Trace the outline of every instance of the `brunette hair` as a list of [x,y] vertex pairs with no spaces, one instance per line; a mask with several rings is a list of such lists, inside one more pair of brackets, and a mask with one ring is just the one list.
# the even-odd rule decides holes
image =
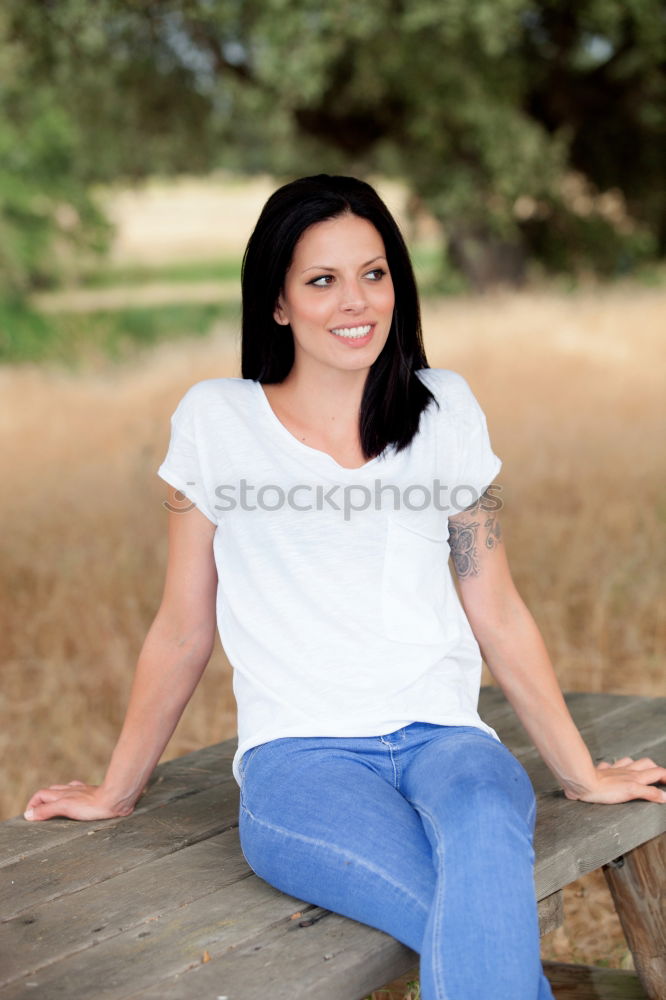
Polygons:
[[389,210],[371,185],[354,177],[321,174],[294,180],[275,191],[265,204],[246,248],[242,264],[242,377],[265,383],[279,383],[287,376],[294,362],[294,345],[291,327],[276,323],[273,314],[298,240],[310,225],[346,214],[353,214],[370,221],[382,238],[395,293],[395,304],[391,326],[385,346],[369,370],[362,397],[359,428],[362,448],[367,459],[373,458],[391,444],[399,451],[408,446],[418,429],[421,414],[435,397],[416,375],[416,370],[428,367],[422,336],[418,294],[408,251],[401,233]]

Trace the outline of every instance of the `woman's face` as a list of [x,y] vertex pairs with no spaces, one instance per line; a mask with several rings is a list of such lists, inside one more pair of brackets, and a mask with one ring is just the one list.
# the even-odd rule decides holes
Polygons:
[[294,371],[313,371],[322,367],[349,370],[369,369],[384,348],[391,326],[395,297],[382,238],[371,222],[352,214],[347,214],[312,225],[304,231],[296,246],[274,314],[276,322],[291,325],[295,352]]

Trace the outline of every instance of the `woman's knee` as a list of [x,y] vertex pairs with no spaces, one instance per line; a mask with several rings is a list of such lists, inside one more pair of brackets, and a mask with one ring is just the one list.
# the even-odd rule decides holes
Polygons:
[[517,814],[532,824],[534,819],[536,803],[534,790],[529,776],[522,765],[512,753],[502,744],[498,744],[487,754],[481,754],[475,765],[462,769],[460,775],[454,777],[452,784],[460,800],[474,808],[492,812],[493,816],[504,815],[511,817]]
[[409,776],[409,797],[423,803],[430,802],[430,808],[455,818],[459,825],[464,825],[464,817],[469,814],[475,820],[486,814],[495,822],[504,815],[510,820],[519,815],[533,829],[536,810],[535,793],[529,776],[522,765],[506,746],[491,737],[464,733],[457,742],[435,744],[420,760]]

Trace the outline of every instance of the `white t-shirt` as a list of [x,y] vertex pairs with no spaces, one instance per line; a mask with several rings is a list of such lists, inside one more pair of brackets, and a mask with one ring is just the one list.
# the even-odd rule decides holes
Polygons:
[[448,517],[473,503],[496,477],[502,463],[492,452],[484,416],[464,378],[443,369],[421,369],[417,374],[439,402],[439,409],[431,402],[409,447],[398,453],[392,446],[357,470],[341,467],[331,456],[298,440],[277,418],[259,381],[237,378],[213,378],[196,383],[184,394],[171,419],[171,441],[158,475],[181,492],[216,525],[213,546],[218,575],[217,620],[220,636],[233,670],[233,687],[238,709],[238,744],[232,773],[239,783],[238,761],[246,750],[265,741],[291,736],[367,736],[387,734],[414,721],[477,727],[499,738],[477,713],[481,671],[481,654],[456,592],[448,565]]

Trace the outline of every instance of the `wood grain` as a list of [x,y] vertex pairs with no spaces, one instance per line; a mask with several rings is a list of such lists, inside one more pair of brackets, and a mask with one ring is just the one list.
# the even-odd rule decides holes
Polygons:
[[640,978],[649,1000],[663,1000],[666,994],[666,833],[646,843],[625,854],[613,864],[604,866],[604,873],[609,887]]
[[648,1000],[636,973],[626,970],[613,970],[594,966],[570,965],[560,963],[544,962],[544,969],[553,989],[556,1000]]

